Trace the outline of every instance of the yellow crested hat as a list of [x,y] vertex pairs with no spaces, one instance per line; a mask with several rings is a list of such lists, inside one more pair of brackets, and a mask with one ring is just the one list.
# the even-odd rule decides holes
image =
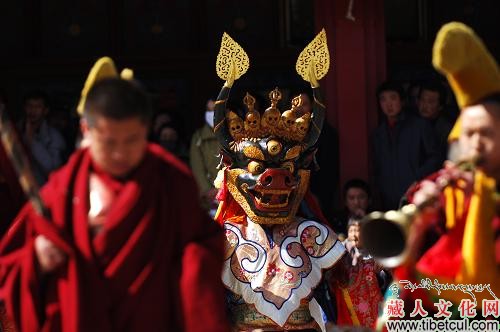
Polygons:
[[119,76],[118,72],[112,59],[108,57],[103,57],[98,59],[90,71],[86,81],[82,90],[80,100],[77,107],[77,111],[79,115],[83,115],[86,98],[88,93],[91,89],[94,84],[99,81],[103,79],[110,78],[121,78],[127,80],[133,80],[133,71],[127,68],[123,69]]
[[[481,40],[469,26],[459,22],[451,22],[443,26],[438,33],[433,48],[433,65],[440,72],[446,76],[455,95],[458,105],[461,109],[467,106],[475,104],[483,98],[495,93],[500,92],[500,71],[498,65]],[[458,138],[460,131],[460,118],[449,135],[449,141]]]

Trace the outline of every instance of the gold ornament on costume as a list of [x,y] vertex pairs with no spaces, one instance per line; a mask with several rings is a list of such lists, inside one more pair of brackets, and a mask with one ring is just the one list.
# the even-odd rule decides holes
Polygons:
[[243,100],[244,103],[247,107],[249,112],[254,111],[255,101],[256,101],[254,97],[247,92],[246,95]]
[[292,99],[292,104],[291,109],[284,112],[281,116],[279,127],[280,131],[284,133],[288,132],[292,133],[295,129],[295,121],[297,118],[297,108],[301,106],[302,104],[302,100],[300,95]]
[[269,97],[271,101],[271,108],[277,109],[277,103],[281,100],[282,96],[282,95],[278,88],[276,87],[274,90],[269,93]]
[[296,71],[304,80],[311,83],[314,87],[318,86],[317,81],[324,77],[328,72],[330,64],[330,57],[328,49],[326,34],[325,30],[323,28],[318,34],[300,54],[296,63]]
[[291,112],[292,111],[295,113],[298,107],[299,108],[303,103],[302,96],[300,95],[293,98],[291,104],[292,104],[291,108]]
[[[254,140],[271,136],[284,139],[288,141],[295,141],[299,142],[304,139],[308,131],[311,120],[311,114],[307,113],[297,118],[297,110],[302,104],[301,96],[293,97],[291,109],[286,111],[281,114],[277,106],[282,97],[281,92],[276,87],[269,95],[271,102],[271,106],[266,110],[262,116],[254,107],[255,103],[255,98],[247,93],[243,100],[248,109],[245,120],[241,119],[237,114],[231,111],[226,115],[226,119],[229,125],[229,131],[235,143],[245,139],[248,140]],[[236,148],[237,144],[232,145]]]
[[275,140],[270,140],[269,142],[268,140],[267,147],[268,153],[273,156],[277,155],[281,152],[282,148],[282,144],[279,142]]
[[250,161],[247,167],[248,171],[253,175],[257,175],[261,173],[265,170],[265,168],[262,162],[256,161]]
[[249,69],[249,58],[247,54],[240,45],[236,42],[226,33],[224,33],[222,39],[220,48],[216,62],[216,71],[218,76],[222,79],[226,81],[228,86],[232,86],[232,83],[244,74]]
[[296,115],[294,111],[292,110],[288,110],[282,113],[279,125],[280,130],[283,131],[287,130],[292,131],[294,128],[295,121],[296,119]]
[[262,152],[258,147],[252,145],[248,145],[243,148],[243,153],[246,157],[250,159],[254,159],[262,161],[266,160]]
[[260,113],[254,109],[255,98],[248,93],[244,98],[244,103],[247,105],[248,111],[245,117],[244,127],[247,137],[258,137],[260,130],[260,123],[261,119],[260,117]]
[[110,78],[121,78],[125,80],[133,80],[133,71],[127,68],[123,69],[120,75],[118,75],[118,72],[112,59],[108,57],[103,57],[96,61],[96,62],[90,71],[81,93],[81,97],[79,103],[77,107],[77,111],[79,115],[83,115],[86,98],[88,93],[91,89],[95,83],[103,79]]
[[261,137],[272,135],[277,135],[279,128],[279,121],[281,117],[281,114],[277,107],[277,104],[282,97],[281,92],[276,88],[270,92],[269,97],[271,101],[271,106],[266,109],[262,117],[261,124],[262,130]]
[[298,141],[302,141],[307,133],[309,128],[310,120],[310,115],[308,112],[297,119],[297,109],[302,106],[303,101],[301,95],[300,95],[292,99],[292,106],[290,110],[284,112],[281,118],[280,129],[283,134],[290,136],[293,140]]
[[302,150],[302,148],[300,145],[296,145],[287,151],[284,159],[287,160],[289,160],[297,158],[300,154]]
[[235,113],[231,111],[230,111],[226,117],[227,117],[228,124],[229,130],[231,135],[235,141],[238,141],[245,137],[244,123],[242,119]]
[[294,139],[297,141],[302,141],[305,137],[309,129],[309,126],[311,121],[311,117],[310,113],[305,113],[304,115],[297,119],[295,121]]

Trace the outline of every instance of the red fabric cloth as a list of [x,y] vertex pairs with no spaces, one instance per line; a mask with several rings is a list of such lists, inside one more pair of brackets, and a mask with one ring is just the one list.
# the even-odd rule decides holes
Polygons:
[[[54,174],[42,191],[42,196],[52,214],[49,221],[36,215],[30,206],[25,206],[8,235],[0,245],[0,298],[5,300],[8,312],[21,331],[229,331],[225,315],[224,291],[220,278],[223,257],[222,234],[216,224],[210,221],[193,200],[197,197],[195,184],[188,169],[159,146],[150,145],[144,160],[135,172],[125,181],[109,213],[103,230],[91,239],[87,219],[89,205],[88,181],[92,166],[89,150],[78,150],[63,168]],[[67,253],[68,261],[59,270],[43,278],[37,273],[33,247],[36,234],[43,234]]]

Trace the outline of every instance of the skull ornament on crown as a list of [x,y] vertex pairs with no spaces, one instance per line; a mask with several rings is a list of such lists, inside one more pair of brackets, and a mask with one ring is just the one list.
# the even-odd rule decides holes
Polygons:
[[229,98],[230,90],[235,80],[245,73],[249,66],[248,57],[243,49],[225,33],[217,61],[217,71],[219,76],[226,80],[216,102],[214,118],[214,131],[220,143],[223,162],[224,184],[230,194],[253,222],[261,224],[284,224],[293,220],[309,185],[310,167],[316,150],[315,145],[319,137],[325,116],[325,108],[321,100],[319,85],[317,81],[325,75],[329,67],[329,57],[326,46],[326,36],[323,44],[317,44],[316,55],[311,57],[311,52],[302,52],[297,61],[296,71],[307,81],[311,83],[314,99],[312,112],[298,116],[296,110],[303,103],[299,95],[292,100],[290,109],[281,113],[277,105],[283,97],[278,87],[269,93],[270,106],[262,113],[255,109],[255,98],[247,93],[243,101],[247,109],[246,115],[242,117],[231,111],[226,112],[226,102]]

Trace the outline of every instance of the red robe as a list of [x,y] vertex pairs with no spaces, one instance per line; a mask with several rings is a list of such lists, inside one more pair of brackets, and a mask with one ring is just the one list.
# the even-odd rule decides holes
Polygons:
[[[63,168],[55,173],[42,191],[42,196],[51,213],[50,221],[36,215],[29,205],[24,207],[11,230],[0,244],[0,299],[5,300],[7,311],[21,331],[228,331],[225,317],[224,292],[220,278],[222,262],[222,236],[215,224],[205,217],[196,200],[198,196],[190,171],[172,156],[156,145],[150,145],[142,163],[125,182],[107,215],[103,230],[92,239],[88,226],[89,197],[88,179],[93,166],[87,149],[77,151]],[[42,278],[37,271],[33,245],[36,234],[43,234],[67,254],[69,260],[58,270]]]

